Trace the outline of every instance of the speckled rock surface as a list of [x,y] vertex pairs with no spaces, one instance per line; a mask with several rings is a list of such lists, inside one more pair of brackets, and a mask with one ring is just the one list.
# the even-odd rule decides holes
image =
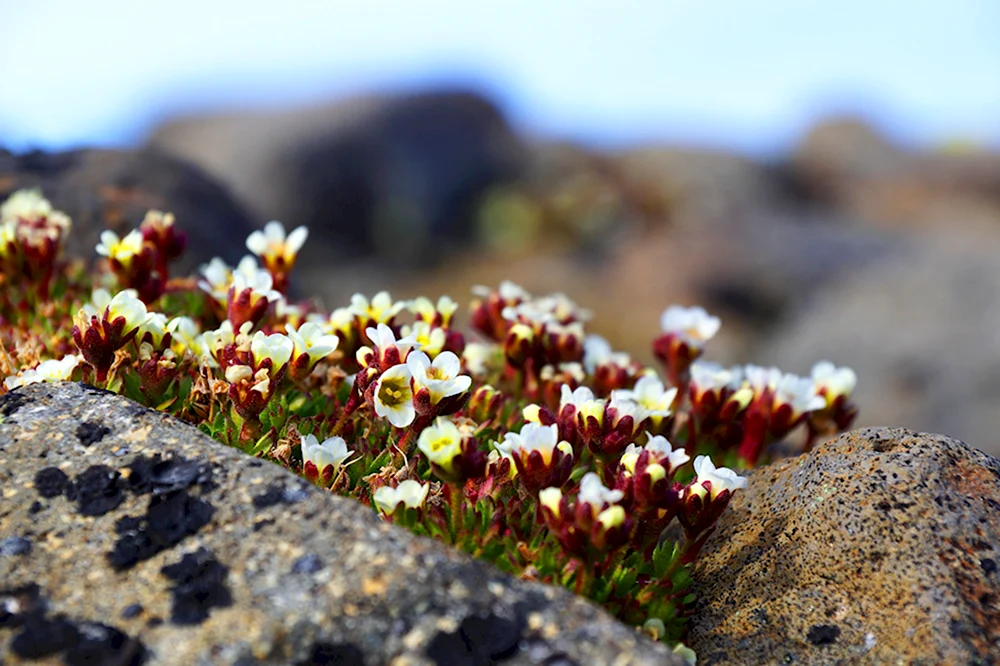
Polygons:
[[316,490],[278,467],[219,445],[189,426],[99,390],[75,384],[45,385],[22,388],[0,398],[0,663],[180,664],[437,664],[453,666],[491,664],[679,664],[666,650],[565,591],[515,580],[436,543],[382,523],[369,508]]
[[818,448],[814,452],[754,471],[747,489],[737,494],[693,572],[700,600],[688,641],[704,664],[1000,664],[1000,462],[954,439],[893,428],[874,428],[851,432]]

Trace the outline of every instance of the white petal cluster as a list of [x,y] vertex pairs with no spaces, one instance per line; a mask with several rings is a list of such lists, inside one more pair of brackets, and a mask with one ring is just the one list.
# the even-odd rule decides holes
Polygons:
[[252,292],[251,300],[255,300],[253,296],[266,298],[270,302],[275,302],[282,299],[281,293],[273,289],[273,277],[267,270],[255,267],[251,270],[242,270],[238,269],[232,273],[231,286],[237,295],[248,289]]
[[782,376],[775,389],[774,407],[784,404],[791,406],[793,414],[797,415],[824,408],[827,400],[818,394],[816,385],[812,379],[801,377],[789,373]]
[[436,356],[440,353],[446,342],[446,334],[445,329],[431,325],[428,321],[418,320],[411,326],[403,326],[401,332],[404,337],[411,337],[415,339],[417,348],[426,353],[432,357]]
[[246,248],[262,259],[274,261],[279,258],[289,264],[294,262],[296,256],[308,237],[308,229],[302,225],[286,236],[285,228],[279,221],[272,221],[267,223],[262,231],[253,231],[246,240]]
[[100,241],[96,247],[97,253],[127,265],[135,256],[141,253],[143,246],[143,234],[138,230],[133,230],[121,239],[116,233],[110,230],[104,230],[100,236]]
[[154,347],[159,347],[164,337],[168,331],[167,326],[168,323],[165,315],[161,313],[149,313],[146,318],[139,327],[136,335],[137,339],[142,339],[148,334]]
[[349,308],[353,314],[363,322],[373,321],[378,324],[386,324],[408,306],[406,301],[393,302],[390,293],[386,291],[380,291],[370,301],[363,294],[357,293],[352,296]]
[[702,485],[706,481],[711,483],[710,499],[714,499],[725,490],[732,492],[738,489],[746,488],[748,479],[738,476],[735,471],[724,467],[716,468],[708,455],[697,456],[694,462],[694,467],[696,474],[696,478],[692,483],[692,491],[702,496],[707,492]]
[[374,394],[374,407],[377,415],[388,420],[393,425],[401,428],[412,424],[416,414],[413,402],[413,393],[411,383],[412,375],[406,364],[399,364],[391,367],[381,373],[375,387]]
[[661,316],[661,331],[673,334],[694,348],[700,348],[716,335],[721,326],[721,320],[717,317],[708,314],[706,310],[698,305],[688,308],[674,305],[667,308]]
[[593,374],[598,367],[605,366],[612,366],[624,368],[629,368],[632,363],[631,357],[626,352],[615,352],[608,341],[600,335],[591,334],[584,337],[583,342],[584,355],[583,364],[588,373]]
[[735,376],[733,371],[724,368],[718,364],[709,362],[695,361],[690,367],[690,379],[695,389],[695,393],[699,396],[709,391],[719,391],[731,384]]
[[533,451],[538,451],[541,455],[543,461],[546,465],[551,462],[555,450],[558,449],[568,455],[572,455],[572,447],[566,441],[559,441],[558,425],[553,424],[548,426],[544,426],[538,423],[530,422],[524,425],[519,433],[509,432],[505,434],[503,441],[495,444],[496,449],[503,454],[529,454]]
[[461,370],[461,362],[453,352],[442,352],[432,361],[423,351],[413,351],[406,357],[406,364],[412,376],[415,390],[427,389],[430,394],[432,404],[436,404],[445,398],[461,394],[470,388],[472,380],[469,376],[460,374]]
[[683,449],[673,450],[672,445],[664,436],[660,435],[650,436],[646,445],[642,448],[657,455],[662,458],[666,458],[673,469],[677,468],[689,461],[690,457]]
[[373,497],[373,501],[380,510],[387,514],[392,514],[401,502],[406,508],[417,509],[423,505],[429,492],[430,486],[411,479],[400,482],[399,487],[393,488],[384,485],[376,490]]
[[276,373],[288,363],[294,350],[294,344],[290,338],[278,333],[267,335],[261,331],[257,331],[251,340],[251,352],[255,365],[260,366],[265,359],[271,359],[272,363],[271,371]]
[[[218,303],[226,304],[228,292],[232,277],[232,269],[220,257],[215,257],[207,264],[200,267],[204,279],[200,280],[198,284],[201,289],[211,295]],[[251,257],[246,257],[252,261]]]
[[342,437],[331,437],[320,443],[314,434],[306,434],[301,439],[301,448],[304,463],[309,462],[313,463],[321,475],[328,466],[332,466],[334,475],[338,471],[343,463],[352,455],[353,451],[348,449],[346,442]]
[[456,456],[461,453],[462,443],[462,433],[453,421],[444,417],[438,417],[433,424],[422,431],[418,440],[418,449],[432,462],[449,471]]
[[383,323],[379,323],[375,328],[370,327],[366,329],[367,336],[378,349],[380,360],[384,358],[387,350],[391,348],[397,348],[400,360],[405,360],[411,349],[417,346],[417,341],[415,337],[411,336],[405,336],[397,340],[391,328],[387,325]]
[[330,334],[326,334],[321,326],[315,323],[308,322],[303,324],[297,329],[291,324],[286,324],[286,334],[293,344],[293,352],[296,358],[306,353],[312,364],[326,357],[334,351],[339,343],[339,336]]
[[578,501],[587,503],[598,509],[603,506],[617,503],[624,497],[624,493],[619,490],[612,490],[605,487],[596,473],[592,472],[588,472],[581,480],[580,491],[578,495]]
[[647,374],[639,378],[632,390],[617,390],[612,392],[612,403],[631,402],[638,406],[648,416],[665,418],[672,413],[672,406],[678,392],[677,388],[666,388],[661,380],[653,374]]
[[113,322],[119,317],[123,317],[126,323],[122,333],[124,335],[142,325],[148,316],[147,310],[143,301],[138,298],[134,290],[124,290],[116,294],[110,301],[107,307],[107,318],[109,322]]
[[850,368],[845,366],[839,368],[829,361],[821,361],[812,367],[811,377],[818,391],[823,393],[829,404],[841,396],[850,397],[857,385],[857,374]]
[[463,358],[466,368],[471,375],[477,377],[485,376],[490,370],[501,366],[503,358],[502,348],[494,343],[468,342],[463,351]]
[[[504,280],[500,284],[497,290],[500,299],[505,302],[512,302],[531,299],[530,293],[512,281]],[[492,288],[482,285],[477,285],[472,288],[472,293],[477,296],[484,298],[489,297],[493,292]]]
[[575,389],[571,390],[568,385],[564,384],[560,387],[560,400],[559,411],[570,404],[578,409],[585,403],[596,399],[591,389],[585,386],[580,386]]
[[82,359],[79,355],[69,355],[59,360],[44,360],[34,368],[21,370],[16,376],[7,377],[4,381],[5,387],[9,390],[26,385],[43,382],[63,381],[71,379],[73,372]]

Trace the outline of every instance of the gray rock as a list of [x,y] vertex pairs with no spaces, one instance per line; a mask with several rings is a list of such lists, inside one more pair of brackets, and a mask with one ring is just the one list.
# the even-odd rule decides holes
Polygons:
[[690,628],[689,643],[698,652],[698,665],[799,663],[818,664],[998,664],[1000,655],[1000,462],[954,439],[893,428],[875,428],[851,432],[804,455],[753,471],[746,489],[737,493],[698,560],[693,571],[699,603]]
[[[401,664],[680,664],[664,646],[655,644],[567,591],[512,579],[485,564],[382,522],[364,505],[322,492],[278,467],[222,446],[188,425],[97,389],[78,384],[45,384],[21,388],[0,399],[0,533],[31,541],[31,555],[0,556],[0,661],[12,665],[38,657],[61,655],[66,662],[174,664]],[[76,433],[80,423],[99,423],[111,431],[85,448]]]

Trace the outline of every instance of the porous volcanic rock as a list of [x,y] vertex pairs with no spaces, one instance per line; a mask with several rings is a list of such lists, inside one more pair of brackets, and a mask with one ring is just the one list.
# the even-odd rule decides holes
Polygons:
[[0,398],[0,614],[0,661],[9,666],[40,658],[62,659],[67,663],[136,664],[449,664],[680,664],[663,646],[655,644],[566,591],[516,580],[449,548],[381,522],[372,510],[356,502],[325,493],[278,467],[222,446],[187,424],[92,387],[68,383],[26,386]]
[[782,461],[751,473],[748,489],[738,492],[693,570],[699,600],[689,638],[701,664],[1000,664],[1000,462],[952,438],[893,428],[856,430],[817,448],[813,453]]
[[0,201],[19,188],[39,187],[56,208],[69,214],[74,224],[65,248],[70,255],[87,259],[96,257],[95,248],[102,230],[111,229],[122,236],[137,227],[148,210],[156,209],[175,213],[177,226],[188,234],[188,249],[176,264],[177,275],[185,275],[214,256],[221,256],[234,265],[246,252],[242,241],[258,224],[220,183],[192,164],[154,150],[129,151],[85,149],[58,153],[34,152],[15,154],[0,149]]

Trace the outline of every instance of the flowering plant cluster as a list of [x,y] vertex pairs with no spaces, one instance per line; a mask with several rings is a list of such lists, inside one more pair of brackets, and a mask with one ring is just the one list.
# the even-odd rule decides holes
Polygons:
[[302,227],[288,234],[276,221],[248,238],[249,254],[234,268],[215,258],[197,279],[170,277],[167,264],[185,248],[171,215],[153,211],[124,239],[106,231],[96,251],[103,258],[93,271],[59,261],[58,249],[71,223],[36,192],[19,192],[2,207],[0,318],[3,324],[3,391],[38,381],[83,380],[190,421],[220,441],[277,462],[322,487],[366,503],[386,519],[453,545],[522,578],[563,585],[662,640],[678,644],[693,604],[688,570],[735,493],[747,484],[738,472],[766,461],[777,443],[798,435],[806,446],[850,426],[856,411],[849,398],[857,380],[851,370],[820,362],[806,378],[759,366],[724,367],[700,359],[721,322],[700,308],[667,307],[652,345],[663,375],[585,331],[589,314],[564,295],[534,296],[512,283],[475,290],[465,330],[457,326],[459,305],[449,297],[396,301],[385,291],[329,312],[288,297],[289,277],[308,232]]

